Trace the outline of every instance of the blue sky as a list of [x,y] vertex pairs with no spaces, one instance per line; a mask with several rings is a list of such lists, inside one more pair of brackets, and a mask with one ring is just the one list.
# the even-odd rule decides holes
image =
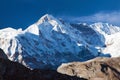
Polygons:
[[1,28],[9,27],[18,28],[22,27],[23,29],[27,28],[27,27],[35,22],[42,16],[47,13],[50,14],[51,14],[56,17],[62,17],[66,19],[67,20],[75,21],[80,22],[107,22],[111,23],[115,25],[120,25],[119,20],[120,22],[120,0],[0,0],[0,28]]

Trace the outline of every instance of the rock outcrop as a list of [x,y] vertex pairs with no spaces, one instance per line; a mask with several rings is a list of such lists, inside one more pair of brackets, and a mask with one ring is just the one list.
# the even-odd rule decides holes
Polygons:
[[80,77],[85,78],[89,80],[120,80],[120,57],[116,58],[96,58],[92,60],[90,60],[86,62],[74,62],[63,64],[57,69],[57,71],[63,74],[66,74],[72,76]]

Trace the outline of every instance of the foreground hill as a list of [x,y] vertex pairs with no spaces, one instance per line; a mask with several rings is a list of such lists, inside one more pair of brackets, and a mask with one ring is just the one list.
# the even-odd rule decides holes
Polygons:
[[56,70],[60,73],[65,74],[72,76],[75,76],[81,78],[81,77],[89,80],[120,80],[120,57],[116,58],[97,58],[84,62],[74,62],[63,64]]

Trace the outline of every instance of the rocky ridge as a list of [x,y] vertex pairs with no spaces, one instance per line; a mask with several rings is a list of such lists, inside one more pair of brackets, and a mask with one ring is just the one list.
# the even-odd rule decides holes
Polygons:
[[98,57],[100,58],[96,58],[85,62],[77,62],[65,63],[60,66],[57,70],[59,73],[66,74],[72,76],[77,76],[77,77],[81,78],[81,77],[86,79],[89,80],[120,80],[120,57],[114,58],[104,58],[104,57],[102,58]]

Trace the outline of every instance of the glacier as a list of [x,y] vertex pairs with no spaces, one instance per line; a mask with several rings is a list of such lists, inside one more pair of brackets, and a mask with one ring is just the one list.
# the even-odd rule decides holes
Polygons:
[[43,69],[56,69],[60,64],[68,62],[77,61],[84,61],[100,56],[108,56],[115,57],[120,56],[119,42],[120,27],[114,26],[110,24],[106,23],[96,23],[88,25],[83,23],[84,24],[74,23],[68,23],[60,20],[52,16],[52,15],[47,14],[43,16],[37,21],[37,22],[31,25],[26,29],[25,30],[19,29],[8,28],[2,29],[0,31],[0,48],[3,49],[3,50],[8,57],[9,60],[16,62],[18,62],[31,69],[36,69],[34,68]]

